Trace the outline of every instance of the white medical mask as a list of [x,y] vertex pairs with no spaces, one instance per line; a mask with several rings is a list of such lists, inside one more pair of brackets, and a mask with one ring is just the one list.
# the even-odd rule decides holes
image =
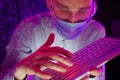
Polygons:
[[72,23],[61,20],[57,18],[55,18],[56,20],[56,25],[57,27],[56,28],[59,34],[64,38],[68,39],[72,39],[78,36],[79,34],[80,36],[80,33],[84,30],[86,26],[87,20],[83,22],[76,23]]

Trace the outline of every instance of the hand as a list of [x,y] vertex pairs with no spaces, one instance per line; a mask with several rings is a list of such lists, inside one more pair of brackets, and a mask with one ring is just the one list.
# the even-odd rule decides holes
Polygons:
[[95,76],[95,77],[100,75],[102,72],[102,68],[92,68],[94,69],[90,69],[89,73],[91,74],[87,75],[80,80],[89,80],[90,76],[90,75]]
[[[14,75],[16,79],[24,79],[26,75],[34,75],[44,79],[50,79],[51,77],[51,75],[50,74],[45,72],[40,69],[44,67],[51,69],[61,72],[65,72],[67,69],[67,67],[72,66],[72,64],[69,60],[69,58],[72,58],[72,54],[68,51],[62,48],[58,47],[50,47],[51,45],[54,41],[54,34],[50,34],[50,35],[47,41],[35,52],[31,55],[22,60],[16,67],[16,69]],[[61,63],[63,64],[61,65],[57,63],[52,62],[51,60],[54,60]]]

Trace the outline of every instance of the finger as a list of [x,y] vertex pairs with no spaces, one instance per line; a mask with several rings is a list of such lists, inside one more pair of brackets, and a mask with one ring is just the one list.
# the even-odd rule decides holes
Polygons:
[[66,72],[67,68],[66,67],[61,65],[48,60],[44,60],[40,62],[40,66],[42,69],[42,66],[56,71],[61,72]]
[[97,76],[101,74],[102,70],[102,68],[94,68],[90,69],[89,73],[90,71],[90,75]]
[[40,47],[47,47],[51,45],[54,41],[55,36],[53,35],[55,34],[51,33],[48,38],[47,41]]
[[53,55],[49,57],[54,60],[55,60],[64,64],[67,66],[72,66],[73,65],[71,61],[70,63],[70,60],[67,58],[60,55]]
[[67,50],[64,49],[60,47],[45,47],[47,48],[42,48],[41,51],[46,53],[50,52],[54,52],[67,56],[65,57],[73,58],[73,57],[72,53]]
[[79,80],[89,80],[89,75],[87,75],[81,79]]
[[21,67],[20,71],[26,73],[28,75],[35,75],[41,78],[46,79],[50,79],[51,77],[52,76],[48,73],[42,71],[38,68],[35,66],[28,65],[30,66],[27,65],[25,66],[21,66]]
[[41,71],[39,68],[35,67],[34,66],[32,73],[32,74],[37,76],[43,79],[50,79],[52,76],[48,73]]
[[39,60],[41,61],[37,61],[32,65],[35,67],[40,68],[41,71],[45,70],[47,68],[55,70],[61,72],[65,72],[66,71],[66,67],[55,62],[56,61],[48,60]]

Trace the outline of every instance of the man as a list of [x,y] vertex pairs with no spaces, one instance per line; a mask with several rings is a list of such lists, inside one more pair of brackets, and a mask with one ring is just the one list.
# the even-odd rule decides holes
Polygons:
[[[40,78],[46,79],[50,79],[52,76],[44,71],[43,68],[47,68],[55,70],[60,72],[64,72],[68,69],[64,66],[72,67],[72,63],[68,60],[72,58],[71,54],[96,40],[105,36],[105,31],[102,25],[97,22],[98,21],[92,20],[92,16],[95,14],[96,10],[96,1],[94,0],[46,0],[47,5],[50,11],[51,12],[36,15],[27,19],[26,19],[19,24],[10,41],[7,47],[6,52],[7,50],[7,55],[2,65],[2,70],[3,70],[0,75],[0,78],[4,80],[14,80],[12,79],[20,80],[27,79],[36,80]],[[103,80],[104,74],[104,73],[100,71],[103,70],[103,67],[99,69],[94,69],[90,70],[90,75],[94,76],[98,76],[92,79],[96,80]],[[62,63],[64,65],[60,65],[50,60],[54,60]],[[80,80],[87,80],[90,76],[86,75],[87,76]],[[55,38],[54,40],[54,36],[55,34]],[[101,77],[102,75],[102,79],[100,79]]]

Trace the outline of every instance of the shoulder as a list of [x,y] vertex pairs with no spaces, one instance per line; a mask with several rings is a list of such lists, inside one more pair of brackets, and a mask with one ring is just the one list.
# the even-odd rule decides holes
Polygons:
[[27,18],[23,20],[19,23],[17,28],[21,29],[26,28],[34,28],[40,26],[44,24],[45,26],[45,23],[50,23],[51,19],[51,15],[48,13],[41,13],[43,14],[38,14]]
[[45,19],[49,19],[50,15],[47,13],[41,13],[43,14],[39,14],[29,17],[28,17],[25,19],[21,21],[19,25],[23,25],[27,24],[27,25],[29,24],[33,25],[31,24],[38,25],[42,22],[41,21],[47,20]]
[[105,37],[106,34],[104,26],[95,20],[90,20],[87,24],[87,26],[85,30],[84,30],[82,34],[82,38],[85,43],[85,44],[89,44],[94,41],[99,39]]
[[102,24],[95,20],[90,20],[87,25],[86,30],[85,28],[84,34],[86,34],[86,35],[95,39],[98,39],[106,36],[106,34],[104,26]]
[[87,25],[88,27],[89,28],[93,30],[100,31],[105,31],[105,29],[103,25],[97,21],[95,20],[90,20]]

